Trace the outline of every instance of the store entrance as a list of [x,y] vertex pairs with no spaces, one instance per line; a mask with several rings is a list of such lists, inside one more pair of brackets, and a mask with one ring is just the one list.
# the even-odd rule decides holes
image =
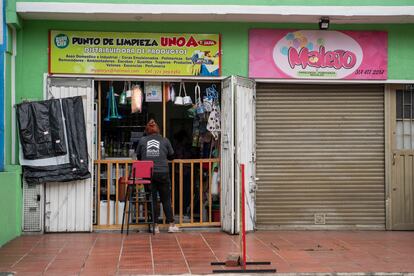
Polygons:
[[[125,191],[120,178],[127,176],[131,170],[131,164],[136,158],[135,150],[139,141],[145,134],[145,125],[150,119],[154,119],[160,127],[161,134],[169,139],[175,152],[175,158],[170,164],[170,173],[172,189],[172,204],[176,223],[182,226],[220,226],[220,123],[221,83],[213,81],[167,82],[142,81],[138,79],[129,81],[112,80],[95,82],[95,106],[96,120],[95,137],[96,143],[94,189],[94,223],[96,229],[118,229],[122,221],[122,215],[125,205]],[[146,207],[137,200],[131,220],[133,227],[145,227]],[[158,222],[166,222],[162,212]]]

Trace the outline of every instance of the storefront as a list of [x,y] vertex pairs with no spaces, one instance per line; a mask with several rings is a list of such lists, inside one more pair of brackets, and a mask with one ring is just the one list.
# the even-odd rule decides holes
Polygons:
[[[254,84],[250,81],[234,77],[224,79],[220,77],[220,34],[182,34],[107,32],[87,32],[52,30],[49,34],[49,72],[45,77],[45,98],[54,99],[81,96],[83,101],[88,149],[88,156],[92,157],[89,168],[92,178],[65,183],[48,181],[43,185],[45,202],[44,207],[44,232],[73,232],[103,229],[120,229],[125,205],[125,187],[122,180],[130,174],[137,144],[143,136],[146,122],[154,118],[159,124],[162,135],[170,140],[175,151],[175,159],[170,162],[170,172],[172,187],[172,206],[177,224],[182,227],[211,227],[223,225],[223,229],[230,232],[238,231],[235,214],[239,204],[235,193],[234,178],[239,176],[234,169],[240,162],[233,162],[237,149],[246,148],[253,150],[253,132],[247,131],[243,136],[235,135],[236,117],[252,113]],[[132,223],[139,228],[144,228],[147,220],[147,205],[138,201],[132,209]],[[237,133],[252,129],[253,122],[250,118]],[[25,185],[26,190],[39,189],[39,186]],[[248,178],[253,172],[253,165],[246,170]],[[20,164],[34,166],[34,164],[21,159]],[[249,227],[253,230],[253,222],[249,221]],[[241,154],[236,160],[243,160]]]
[[[66,15],[65,21],[58,21],[52,11],[34,9],[35,3],[21,4],[19,10],[26,24],[18,32],[17,43],[21,50],[17,56],[15,102],[83,95],[88,133],[91,179],[80,184],[44,185],[41,192],[40,217],[37,221],[40,231],[54,232],[67,231],[92,231],[96,229],[118,229],[123,204],[119,178],[128,173],[135,139],[141,135],[143,122],[154,116],[160,123],[163,135],[179,143],[181,131],[191,148],[195,135],[190,107],[175,105],[171,98],[171,87],[179,95],[180,86],[185,86],[188,96],[196,103],[195,89],[199,84],[202,102],[207,90],[215,85],[221,115],[219,139],[205,148],[197,147],[198,156],[184,152],[185,158],[175,160],[171,165],[175,213],[181,227],[218,226],[231,233],[238,232],[239,222],[240,163],[247,165],[248,229],[410,229],[412,213],[405,212],[413,203],[410,185],[411,116],[406,103],[413,87],[407,85],[414,79],[410,63],[414,54],[407,41],[414,37],[411,24],[395,25],[335,24],[332,29],[345,31],[324,31],[334,36],[317,40],[322,32],[310,18],[306,24],[257,23],[253,16],[243,22],[205,23],[194,21],[179,23],[169,17],[157,22],[115,22],[135,19],[119,14],[112,4],[114,22],[76,22],[74,18],[89,20],[81,15]],[[176,68],[159,70],[168,62],[173,63],[172,52],[161,52],[161,38],[176,35],[175,40],[163,40],[167,48],[176,49],[172,44],[183,43],[187,48],[186,58],[174,62],[183,62],[181,74]],[[132,116],[129,93],[137,86],[145,94],[147,88],[154,93],[153,101],[142,100],[141,111]],[[18,142],[9,134],[6,140],[10,147],[6,154],[17,162]],[[220,221],[216,221],[217,198],[212,184],[219,174]],[[68,51],[67,41],[77,44],[75,52],[58,56],[45,50],[52,46],[55,53]],[[154,52],[120,52],[114,56],[109,49],[150,49]],[[137,205],[134,216],[139,220],[145,211]],[[130,56],[139,57],[142,67],[134,66]],[[154,55],[168,57],[156,62],[150,58]],[[218,47],[213,50],[200,49],[195,52],[196,47]],[[29,221],[30,212],[24,214],[23,224]],[[107,69],[95,65],[112,63]],[[203,67],[196,61],[206,59]],[[194,38],[205,34],[213,37]],[[287,63],[278,62],[289,56]],[[66,66],[71,62],[81,66]],[[148,71],[133,71],[146,67]]]
[[[256,29],[249,32],[249,76],[264,81],[257,85],[256,123],[257,131],[257,168],[258,186],[256,210],[257,216],[256,225],[257,229],[386,229],[387,208],[401,210],[402,206],[394,200],[390,207],[385,200],[390,194],[386,179],[388,175],[386,153],[390,137],[394,141],[395,131],[387,138],[387,132],[390,128],[386,119],[397,118],[392,115],[397,106],[386,102],[388,95],[396,93],[381,82],[387,80],[388,60],[387,32],[287,30]],[[396,229],[410,225],[409,215],[401,215],[393,222],[389,222]],[[410,91],[406,91],[404,98],[408,115],[412,104]],[[278,79],[295,79],[291,82],[280,84]],[[412,173],[405,170],[399,173],[408,177]],[[411,132],[406,125],[405,135],[411,136]],[[342,80],[340,85],[331,80]],[[405,131],[400,125],[400,134]]]

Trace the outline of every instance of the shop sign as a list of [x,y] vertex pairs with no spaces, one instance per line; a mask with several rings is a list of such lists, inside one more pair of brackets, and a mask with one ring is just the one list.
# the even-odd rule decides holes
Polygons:
[[54,30],[49,32],[49,74],[92,74],[115,75],[150,75],[173,76],[219,76],[221,71],[221,59],[220,54],[221,46],[219,34],[188,34],[152,33],[104,32],[63,31]]
[[296,30],[252,29],[249,34],[249,77],[254,78],[299,79],[338,79],[383,80],[387,79],[387,32],[343,31]]

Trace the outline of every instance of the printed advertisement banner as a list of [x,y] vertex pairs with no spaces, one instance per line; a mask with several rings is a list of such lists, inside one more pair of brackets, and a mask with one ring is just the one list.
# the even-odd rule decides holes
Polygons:
[[346,31],[292,30],[254,29],[249,32],[249,77],[254,78],[299,79],[338,79],[383,80],[387,79],[387,32]]
[[92,74],[115,75],[150,75],[173,76],[219,76],[221,72],[220,39],[220,34],[187,34],[151,33],[105,32],[64,31],[52,30],[49,35],[49,74]]

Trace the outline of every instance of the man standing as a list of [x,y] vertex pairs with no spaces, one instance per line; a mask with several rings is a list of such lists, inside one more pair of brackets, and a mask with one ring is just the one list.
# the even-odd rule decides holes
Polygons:
[[[171,204],[171,189],[168,162],[167,160],[171,160],[174,154],[174,151],[169,140],[161,136],[159,127],[153,118],[146,124],[145,132],[146,136],[142,137],[137,148],[137,160],[149,160],[154,162],[154,166],[152,180],[152,192],[154,196],[159,193],[166,219],[169,224],[168,233],[180,232],[179,228],[175,224]],[[157,205],[155,209],[155,227],[154,232],[159,234],[159,228],[157,224],[157,220],[159,216],[159,209]]]

